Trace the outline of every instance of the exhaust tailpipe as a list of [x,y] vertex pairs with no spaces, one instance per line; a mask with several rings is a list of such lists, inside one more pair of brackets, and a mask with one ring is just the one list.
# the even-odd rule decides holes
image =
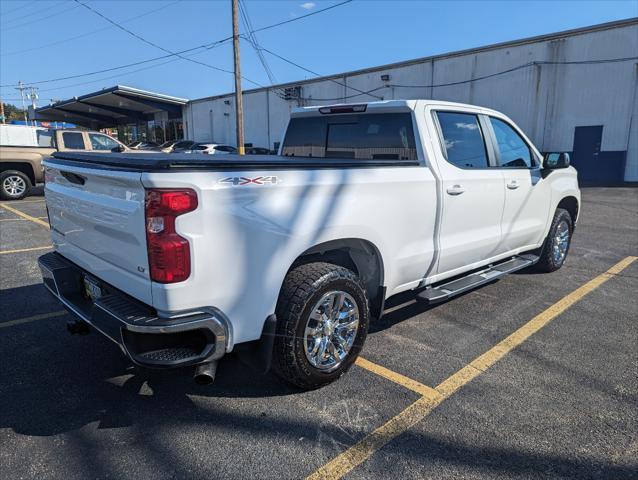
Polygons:
[[198,365],[196,368],[194,376],[194,381],[199,385],[209,385],[213,383],[215,378],[218,361],[214,360],[214,361],[209,362]]

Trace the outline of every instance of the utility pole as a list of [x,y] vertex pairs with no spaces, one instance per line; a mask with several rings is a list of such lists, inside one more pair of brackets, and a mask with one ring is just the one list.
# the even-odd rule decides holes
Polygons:
[[35,114],[35,110],[37,106],[36,101],[38,99],[38,95],[37,92],[38,88],[36,87],[30,87],[30,92],[29,97],[30,97],[33,110],[34,119],[33,120],[33,126],[36,126]]
[[238,0],[231,0],[232,6],[232,18],[233,40],[234,62],[235,90],[236,127],[236,133],[237,147],[239,155],[244,155],[244,142],[243,119],[243,112],[242,91],[241,82],[240,59],[239,25],[238,16]]
[[27,88],[23,83],[24,82],[20,81],[18,83],[19,86],[15,88],[15,89],[20,91],[20,95],[21,95],[24,118],[25,124],[29,125],[28,124],[27,117],[27,112],[25,103],[24,90],[28,89]]

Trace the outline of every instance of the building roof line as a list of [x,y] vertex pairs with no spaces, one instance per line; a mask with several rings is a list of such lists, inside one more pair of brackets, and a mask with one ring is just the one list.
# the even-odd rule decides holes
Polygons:
[[115,85],[115,86],[68,99],[49,104],[45,106],[37,108],[36,111],[42,111],[47,109],[65,106],[76,102],[93,98],[110,93],[120,92],[125,93],[142,98],[147,98],[159,101],[173,104],[184,105],[188,103],[188,99],[181,98],[143,90],[123,85]]
[[[265,92],[270,90],[295,86],[370,73],[408,66],[471,54],[540,42],[574,36],[617,28],[638,25],[638,17],[624,19],[546,34],[482,46],[407,60],[371,67],[302,80],[288,82],[259,88],[244,90],[244,94]],[[234,96],[233,92],[192,99],[189,103],[194,103],[230,97]]]

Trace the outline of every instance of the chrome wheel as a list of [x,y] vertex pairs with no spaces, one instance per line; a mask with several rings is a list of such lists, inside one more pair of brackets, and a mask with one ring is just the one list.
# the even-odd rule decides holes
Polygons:
[[10,175],[5,178],[2,183],[2,187],[5,193],[10,196],[15,197],[22,195],[26,190],[27,186],[25,180],[19,176],[15,175]]
[[553,241],[552,247],[553,251],[553,258],[556,265],[560,265],[564,260],[567,253],[568,245],[569,245],[570,231],[568,222],[565,220],[563,220],[557,225]]
[[329,372],[338,368],[347,356],[353,344],[357,334],[359,322],[359,310],[356,302],[350,294],[342,291],[330,291],[323,295],[313,307],[306,323],[304,337],[304,349],[306,357],[312,366],[322,371]]

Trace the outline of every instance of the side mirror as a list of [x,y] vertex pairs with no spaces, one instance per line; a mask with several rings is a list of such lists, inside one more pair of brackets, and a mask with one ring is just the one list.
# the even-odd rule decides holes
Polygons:
[[119,145],[111,149],[111,152],[116,153],[121,153],[126,151],[128,149],[123,145]]
[[543,168],[550,170],[566,168],[570,166],[570,157],[568,153],[563,152],[561,153],[548,153],[544,156],[543,163]]

